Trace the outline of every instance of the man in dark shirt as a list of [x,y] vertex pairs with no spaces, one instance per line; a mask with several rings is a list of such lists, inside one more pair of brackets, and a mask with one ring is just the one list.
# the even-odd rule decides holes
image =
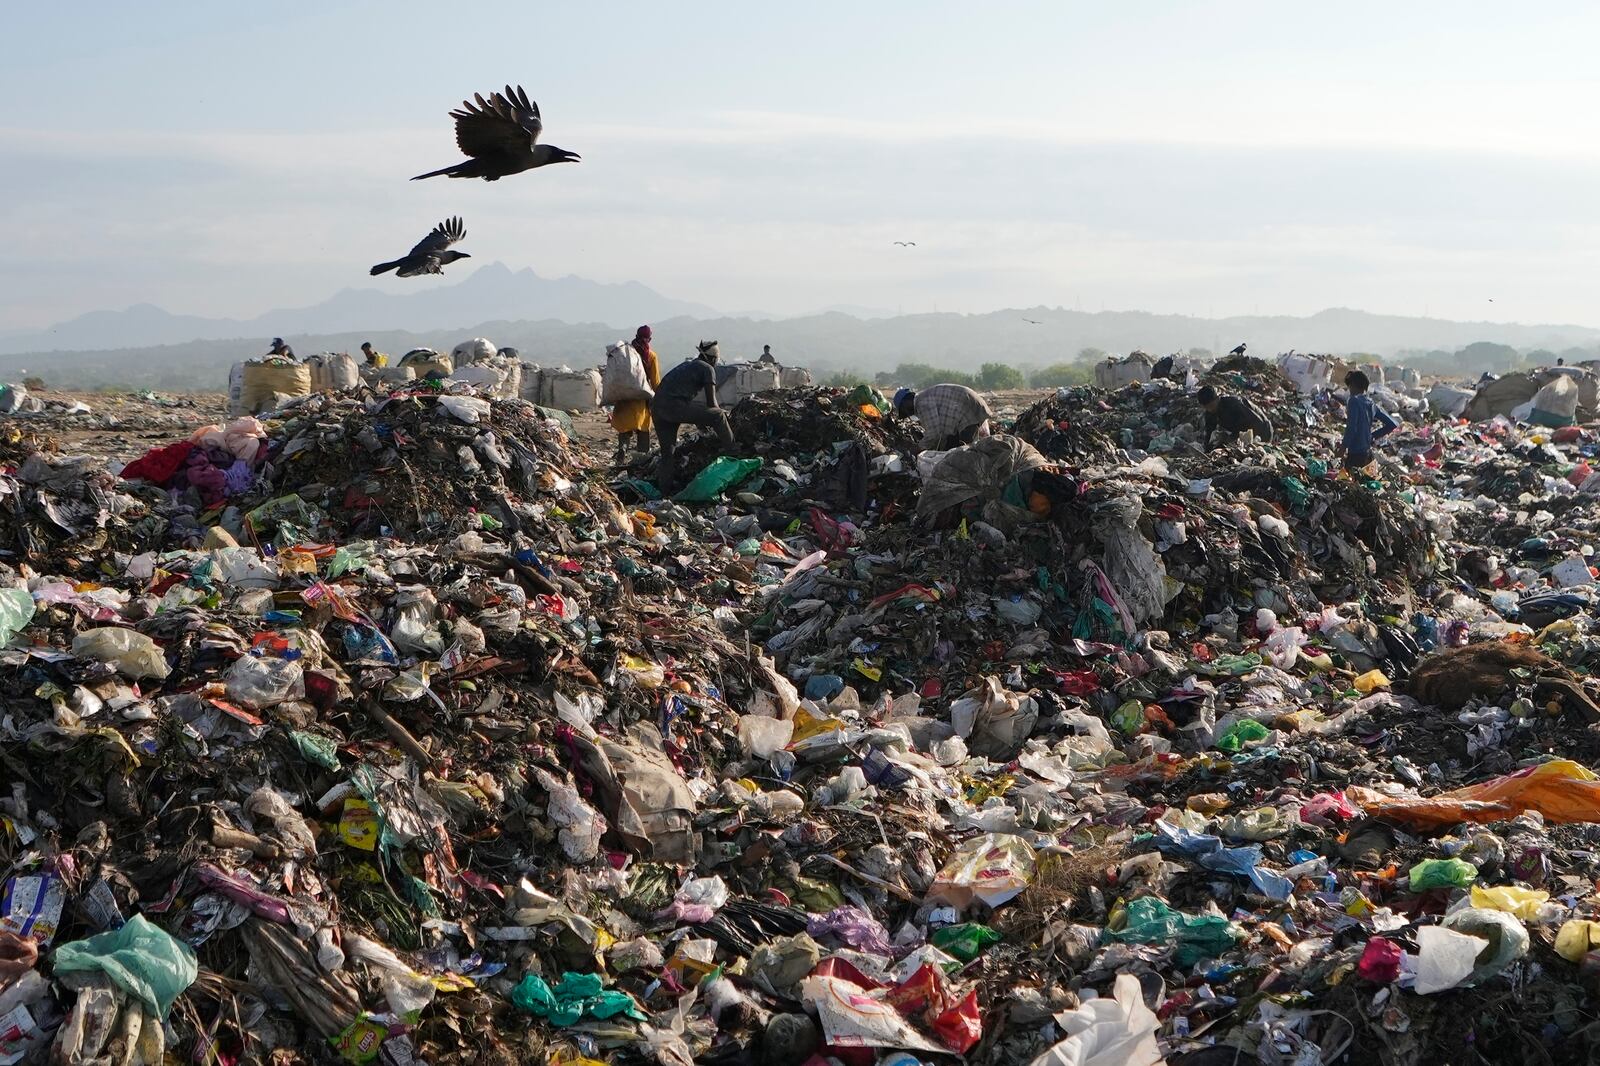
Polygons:
[[[657,487],[664,496],[671,495],[674,485],[675,446],[679,427],[685,424],[713,428],[725,448],[732,448],[734,440],[726,415],[717,403],[715,366],[718,360],[717,341],[699,343],[697,358],[674,367],[661,380],[651,405],[651,413],[660,444],[660,454],[656,480]],[[704,405],[695,401],[703,393]]]
[[1219,395],[1212,386],[1204,386],[1198,392],[1196,398],[1205,411],[1203,447],[1209,451],[1214,432],[1220,429],[1236,438],[1242,433],[1252,432],[1257,440],[1268,443],[1272,440],[1272,425],[1260,409],[1245,399],[1231,395]]
[[272,343],[267,354],[268,357],[277,357],[292,360],[296,359],[295,355],[291,347],[284,342],[282,338],[273,338]]

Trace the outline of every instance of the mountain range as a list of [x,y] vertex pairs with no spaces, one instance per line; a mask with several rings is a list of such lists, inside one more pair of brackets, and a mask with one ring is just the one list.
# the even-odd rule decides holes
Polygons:
[[356,350],[365,339],[394,354],[422,346],[446,349],[473,335],[518,348],[524,359],[544,365],[597,365],[607,343],[628,336],[641,321],[653,324],[657,348],[669,364],[692,354],[696,340],[718,339],[726,360],[752,358],[768,343],[784,364],[867,374],[909,361],[968,371],[990,361],[1033,367],[1073,361],[1085,347],[1120,353],[1140,348],[1157,354],[1194,348],[1225,352],[1243,340],[1255,355],[1294,350],[1383,356],[1432,351],[1439,357],[1479,341],[1559,352],[1600,347],[1600,329],[1580,325],[1464,322],[1333,309],[1308,316],[1243,316],[1215,319],[1134,311],[1082,312],[1044,306],[976,314],[932,313],[891,316],[859,306],[782,319],[763,313],[721,314],[704,305],[669,298],[640,283],[605,284],[575,277],[552,279],[490,263],[457,283],[400,294],[348,289],[313,307],[272,311],[244,321],[173,315],[151,305],[86,314],[43,331],[0,333],[0,381],[33,374],[61,387],[134,386],[174,390],[221,388],[230,363],[265,352],[268,338],[282,335],[301,353]]
[[459,283],[421,288],[407,294],[349,288],[312,307],[271,310],[245,321],[172,314],[151,304],[141,304],[119,311],[93,311],[41,330],[0,332],[0,353],[101,350],[177,344],[195,340],[258,338],[263,344],[273,336],[332,334],[383,328],[418,331],[476,323],[514,315],[529,319],[559,318],[572,322],[646,321],[686,315],[709,316],[717,313],[705,305],[667,298],[638,282],[607,284],[577,277],[541,278],[530,269],[514,271],[497,261],[479,268]]

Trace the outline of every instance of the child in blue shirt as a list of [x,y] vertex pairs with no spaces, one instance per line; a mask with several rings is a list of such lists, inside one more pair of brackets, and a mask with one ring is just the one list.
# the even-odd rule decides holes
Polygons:
[[[1360,370],[1352,370],[1345,376],[1345,383],[1351,395],[1346,405],[1347,415],[1346,427],[1340,449],[1343,455],[1343,468],[1355,472],[1371,463],[1374,442],[1398,428],[1396,422],[1367,395],[1370,382],[1368,376]],[[1374,432],[1375,420],[1382,427]]]

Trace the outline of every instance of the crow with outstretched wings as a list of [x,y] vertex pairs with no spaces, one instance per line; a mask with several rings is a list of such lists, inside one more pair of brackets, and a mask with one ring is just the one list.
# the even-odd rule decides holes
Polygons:
[[537,144],[543,126],[539,109],[522,88],[508,86],[503,93],[493,93],[486,101],[481,94],[475,94],[475,101],[464,101],[461,108],[449,112],[455,122],[457,147],[470,159],[455,165],[416,176],[415,180],[441,175],[457,178],[480,178],[490,181],[554,163],[581,161],[578,154],[554,146]]
[[375,265],[370,272],[374,277],[394,269],[398,277],[409,277],[425,274],[442,274],[442,266],[460,259],[471,257],[468,253],[450,250],[450,246],[464,239],[464,225],[458,215],[448,219],[438,225],[405,256],[400,259]]

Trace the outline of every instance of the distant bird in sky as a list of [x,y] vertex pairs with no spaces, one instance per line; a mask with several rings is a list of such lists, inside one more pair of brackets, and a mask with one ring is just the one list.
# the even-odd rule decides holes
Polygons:
[[1488,302],[1495,302],[1493,298],[1488,298]]
[[1247,346],[1247,343],[1242,343],[1230,351],[1229,354],[1233,356],[1241,356],[1245,354]]
[[916,242],[912,241],[894,241],[893,243],[898,246],[908,247],[912,247],[916,246]]
[[475,94],[476,103],[464,101],[461,109],[449,112],[455,123],[457,144],[462,153],[470,157],[467,161],[417,176],[412,181],[444,174],[453,178],[480,178],[490,181],[553,163],[581,161],[579,154],[556,147],[536,143],[543,128],[539,109],[522,88],[507,86],[504,93],[493,93],[487,101],[479,94]]
[[409,277],[425,274],[441,274],[443,266],[460,259],[470,257],[469,253],[448,250],[451,245],[463,239],[465,231],[461,218],[457,216],[440,223],[403,258],[373,266],[370,272],[374,277],[394,269],[398,277]]
[[1042,324],[1041,320],[1035,320],[1027,318],[1024,316],[1022,320],[1030,324]]

